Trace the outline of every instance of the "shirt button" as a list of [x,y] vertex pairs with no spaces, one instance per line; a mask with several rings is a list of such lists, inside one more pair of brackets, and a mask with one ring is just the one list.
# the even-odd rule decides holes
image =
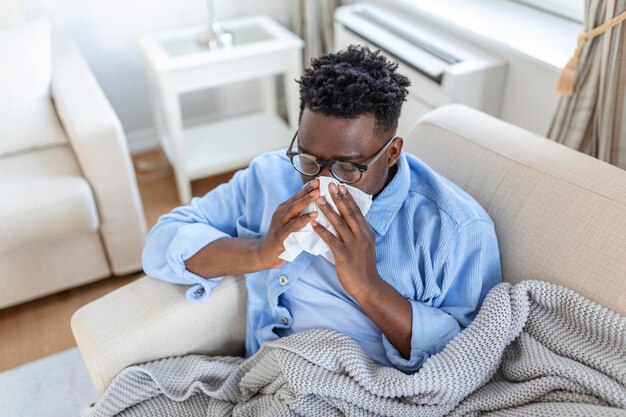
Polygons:
[[288,283],[288,279],[287,278],[285,275],[281,275],[279,278],[279,281],[280,285],[286,285]]
[[204,294],[205,290],[202,288],[195,290],[194,294],[195,293],[198,296],[200,296]]
[[288,319],[286,317],[282,316],[280,318],[280,323],[282,324],[286,324],[288,323]]

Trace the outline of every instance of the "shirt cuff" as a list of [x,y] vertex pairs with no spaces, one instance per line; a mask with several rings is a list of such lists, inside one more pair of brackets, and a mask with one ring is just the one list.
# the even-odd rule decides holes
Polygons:
[[186,296],[189,300],[196,301],[202,301],[208,298],[213,288],[219,284],[223,277],[219,277],[207,279],[192,272],[186,269],[184,261],[190,258],[203,248],[214,241],[223,238],[231,236],[209,225],[201,223],[193,223],[181,227],[170,244],[166,253],[167,262],[172,271],[184,281],[192,285],[186,292]]
[[410,357],[406,359],[389,340],[384,333],[382,336],[382,341],[388,359],[394,367],[406,373],[413,373],[419,370],[427,359],[431,356],[443,350],[447,343],[455,337],[461,330],[459,325],[456,319],[443,311],[415,300],[410,300],[412,311],[412,329]]

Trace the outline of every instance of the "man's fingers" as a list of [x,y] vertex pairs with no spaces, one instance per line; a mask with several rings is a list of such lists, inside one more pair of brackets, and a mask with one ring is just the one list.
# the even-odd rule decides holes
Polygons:
[[338,238],[332,233],[327,229],[316,221],[313,221],[312,224],[314,230],[326,243],[333,251],[340,242]]
[[351,240],[353,235],[350,228],[340,215],[331,207],[323,197],[319,197],[316,201],[317,205],[338,233],[338,237],[343,241],[346,242]]
[[310,181],[306,184],[296,193],[289,199],[285,202],[288,204],[300,199],[305,196],[312,191],[316,189],[319,189],[319,179],[315,179],[311,181]]
[[281,206],[289,205],[295,201],[305,196],[310,192],[316,189],[319,189],[319,179],[315,178],[317,179],[312,180],[307,183],[297,192],[288,199],[279,204],[279,208]]
[[[360,222],[359,215],[363,215],[344,185],[340,185],[331,190],[331,194],[337,206],[342,217],[346,222],[354,234],[360,230]],[[334,190],[338,191],[335,194]]]
[[295,217],[288,222],[283,229],[281,235],[283,240],[291,233],[298,230],[316,218],[318,213],[317,212],[308,213],[300,216]]
[[314,179],[308,183],[300,190],[287,200],[280,204],[276,214],[279,214],[281,218],[283,226],[287,224],[291,219],[295,217],[308,205],[312,203],[319,194],[319,179]]
[[293,218],[299,215],[301,211],[305,209],[308,205],[312,203],[319,197],[320,193],[316,188],[309,192],[309,193],[294,201],[284,207],[285,212],[284,216],[284,220],[287,222]]

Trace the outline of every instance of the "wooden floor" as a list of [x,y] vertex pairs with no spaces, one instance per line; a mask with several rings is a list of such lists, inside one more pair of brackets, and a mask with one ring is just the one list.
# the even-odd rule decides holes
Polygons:
[[[138,272],[127,276],[107,278],[93,283],[5,309],[0,310],[0,371],[12,368],[33,360],[76,346],[70,328],[70,319],[73,312],[83,305],[103,295],[140,277],[144,273]],[[170,211],[179,205],[173,173],[162,154],[156,150],[133,157],[133,161],[147,222],[149,228],[155,224],[159,216]],[[234,173],[225,174],[192,182],[192,191],[194,196],[201,196],[221,183],[228,181]]]

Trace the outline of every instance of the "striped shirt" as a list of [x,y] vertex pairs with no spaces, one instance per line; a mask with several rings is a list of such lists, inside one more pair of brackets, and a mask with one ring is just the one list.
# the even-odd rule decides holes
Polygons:
[[[474,319],[488,291],[501,281],[499,252],[493,223],[486,212],[472,197],[410,153],[401,152],[395,176],[376,197],[365,217],[376,235],[376,261],[379,275],[411,303],[412,325],[410,358],[404,358],[384,334],[378,330],[337,281],[333,265],[323,263],[320,258],[303,251],[295,260],[275,269],[246,274],[248,301],[246,324],[246,358],[255,353],[263,342],[276,339],[298,329],[314,327],[332,327],[353,337],[376,362],[393,366],[407,373],[416,372],[428,357],[438,352]],[[184,262],[209,243],[224,237],[262,238],[267,234],[272,215],[279,204],[288,199],[303,186],[302,178],[292,167],[285,150],[261,154],[245,169],[237,171],[230,181],[219,186],[202,197],[194,197],[190,203],[160,217],[148,236],[142,259],[145,272],[154,278],[177,284],[190,284],[186,297],[196,301],[205,300],[223,277],[207,279],[186,270]],[[317,277],[324,278],[314,290],[309,286]]]

